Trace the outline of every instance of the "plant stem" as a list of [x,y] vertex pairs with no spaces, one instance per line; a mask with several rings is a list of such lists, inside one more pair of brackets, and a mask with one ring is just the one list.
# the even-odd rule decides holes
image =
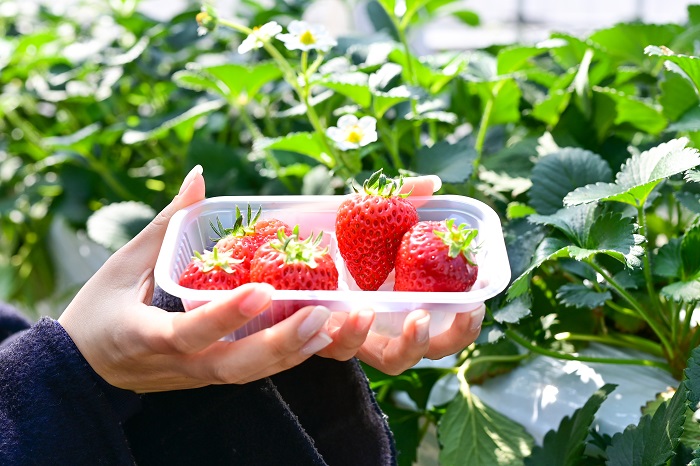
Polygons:
[[660,328],[658,323],[655,319],[648,315],[647,311],[642,307],[640,303],[623,288],[601,267],[591,259],[587,259],[585,262],[587,263],[603,277],[609,285],[632,306],[652,329],[660,340],[668,358],[670,358],[673,353],[673,347],[670,343],[665,332]]
[[581,334],[575,334],[567,332],[563,332],[555,336],[555,339],[566,341],[581,341],[596,342],[614,346],[624,347],[634,349],[641,350],[658,357],[664,357],[662,347],[648,340],[641,338],[630,339],[622,334],[609,334],[608,336]]
[[571,360],[583,362],[612,364],[629,365],[635,365],[655,367],[671,372],[670,366],[663,362],[643,359],[611,358],[604,358],[583,356],[559,352],[540,347],[526,339],[516,332],[511,329],[506,329],[505,333],[510,338],[519,344],[531,351],[546,356],[566,360]]
[[469,184],[469,193],[472,198],[474,196],[479,175],[479,169],[483,152],[483,148],[493,109],[495,101],[495,96],[500,90],[504,81],[500,81],[495,86],[490,96],[485,105],[481,120],[480,119],[479,129],[475,141],[475,145],[476,157],[473,163],[473,169],[471,176],[471,180]]
[[[647,243],[643,257],[643,266],[646,285],[649,297],[657,313],[660,313],[661,306],[658,295],[654,287],[654,284],[652,276],[650,254],[651,256],[651,248],[647,237]],[[643,203],[637,207],[638,213],[639,229],[639,233],[646,238],[646,217]]]

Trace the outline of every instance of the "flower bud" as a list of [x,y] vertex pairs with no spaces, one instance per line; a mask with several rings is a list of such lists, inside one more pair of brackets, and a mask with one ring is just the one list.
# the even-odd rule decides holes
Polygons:
[[201,12],[196,15],[196,20],[199,26],[198,31],[199,35],[203,35],[216,29],[218,21],[218,17],[215,10],[209,6],[203,6]]

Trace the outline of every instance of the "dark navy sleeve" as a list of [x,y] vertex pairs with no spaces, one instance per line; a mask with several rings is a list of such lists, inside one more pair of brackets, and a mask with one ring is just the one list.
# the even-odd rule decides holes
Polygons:
[[33,464],[110,465],[130,465],[134,463],[121,423],[139,408],[139,397],[134,393],[111,386],[94,372],[63,328],[55,320],[44,318],[0,348],[0,464],[25,465]]

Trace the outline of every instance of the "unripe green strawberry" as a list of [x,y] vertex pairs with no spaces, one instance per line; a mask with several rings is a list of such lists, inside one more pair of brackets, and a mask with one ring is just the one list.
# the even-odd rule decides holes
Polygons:
[[402,179],[397,180],[389,179],[379,170],[364,183],[362,191],[350,195],[339,207],[336,219],[335,231],[339,250],[351,275],[362,290],[375,291],[382,285],[394,267],[397,252],[404,233],[419,220],[416,209],[406,198],[409,194],[399,194],[403,183]]
[[321,248],[322,233],[316,237],[312,235],[302,241],[299,237],[297,225],[290,237],[280,229],[277,234],[277,238],[263,245],[257,250],[251,263],[250,277],[252,282],[263,282],[268,283],[281,290],[336,290],[338,286],[338,271],[329,253],[327,248]]
[[179,279],[179,284],[184,287],[201,290],[230,290],[249,282],[250,281],[248,268],[243,265],[242,260],[233,258],[230,251],[221,253],[215,247],[210,251],[206,251],[202,254],[195,252],[195,256],[182,274]]
[[396,260],[394,291],[458,292],[470,290],[477,278],[478,267],[474,262],[474,248],[472,242],[478,233],[476,229],[471,229],[465,224],[454,227],[454,219],[443,221],[422,221],[413,226],[403,237]]

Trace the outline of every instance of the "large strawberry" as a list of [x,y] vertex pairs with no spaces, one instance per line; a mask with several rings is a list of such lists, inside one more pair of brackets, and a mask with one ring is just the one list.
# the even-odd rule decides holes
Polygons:
[[219,236],[215,239],[217,248],[222,252],[231,251],[234,258],[242,259],[245,267],[250,268],[250,263],[257,249],[263,244],[275,238],[279,229],[283,229],[286,234],[291,234],[292,230],[287,224],[277,219],[268,219],[260,220],[262,209],[258,209],[257,213],[253,217],[250,205],[248,205],[247,214],[247,224],[244,223],[244,219],[240,209],[236,206],[236,219],[232,228],[225,228],[217,218],[218,228],[210,223],[212,229]]
[[215,246],[211,251],[206,251],[202,254],[195,252],[195,256],[181,275],[179,279],[179,284],[184,287],[201,290],[231,290],[250,281],[248,269],[243,265],[242,260],[236,259],[232,257],[231,251],[220,253]]
[[273,285],[276,289],[289,290],[334,290],[338,288],[338,271],[329,253],[327,248],[321,248],[322,233],[315,237],[312,235],[302,241],[299,237],[297,225],[290,237],[279,229],[277,238],[261,246],[257,251],[251,263],[250,277],[252,282],[264,282]]
[[474,249],[472,242],[478,233],[476,229],[469,229],[467,224],[454,225],[454,218],[444,221],[422,221],[413,226],[403,237],[395,265],[395,291],[469,291],[477,279],[478,267],[474,262]]
[[377,290],[384,282],[394,267],[395,259],[401,239],[405,232],[419,220],[416,209],[406,198],[409,194],[399,194],[404,180],[388,179],[379,169],[363,185],[362,191],[356,189],[339,207],[336,218],[335,231],[340,253],[350,273],[361,290]]

